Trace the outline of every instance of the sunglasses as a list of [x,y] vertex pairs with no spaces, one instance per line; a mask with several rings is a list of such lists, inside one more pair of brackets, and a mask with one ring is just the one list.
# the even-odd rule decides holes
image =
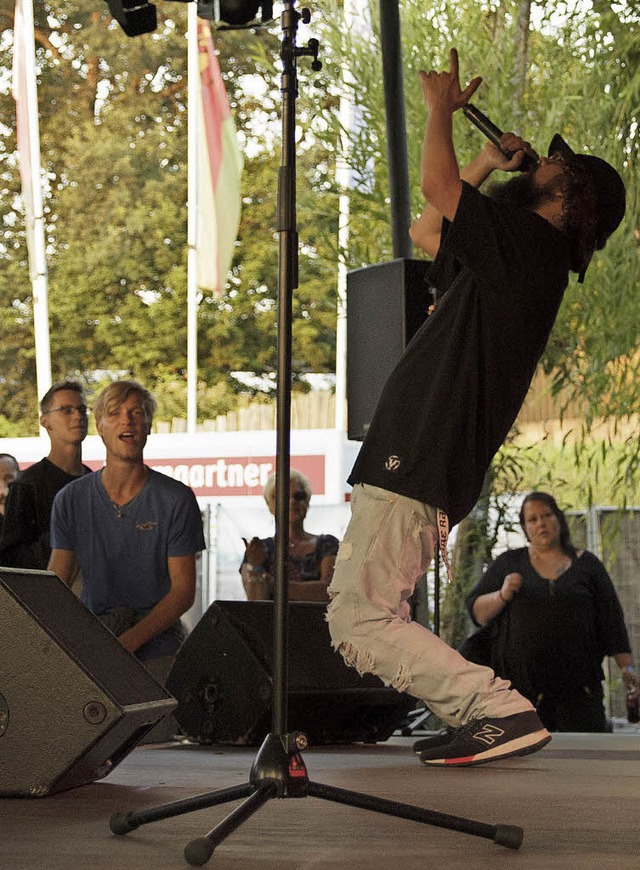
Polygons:
[[291,498],[295,501],[299,502],[306,501],[308,497],[306,492],[297,490],[299,491],[295,491],[291,494]]

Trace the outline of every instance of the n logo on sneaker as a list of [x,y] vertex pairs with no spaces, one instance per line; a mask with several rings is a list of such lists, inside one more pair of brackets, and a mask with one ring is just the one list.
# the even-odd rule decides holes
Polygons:
[[499,737],[501,737],[505,734],[504,730],[491,723],[486,723],[481,729],[472,735],[473,739],[479,740],[489,746],[493,745]]

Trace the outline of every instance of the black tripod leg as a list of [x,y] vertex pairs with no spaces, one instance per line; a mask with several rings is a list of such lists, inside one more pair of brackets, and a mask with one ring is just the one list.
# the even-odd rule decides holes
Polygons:
[[144,810],[136,812],[118,812],[112,815],[110,822],[110,829],[114,834],[123,835],[132,831],[144,824],[206,808],[249,796],[256,790],[249,782],[241,785],[206,793]]
[[209,860],[216,846],[234,831],[276,794],[276,785],[269,784],[264,787],[258,789],[221,822],[203,837],[192,840],[185,846],[184,855],[188,863],[193,866],[202,866]]
[[311,796],[380,813],[449,829],[489,839],[501,845],[515,849],[519,848],[523,839],[523,830],[517,826],[501,825],[495,826],[465,818],[450,815],[335,787],[309,781],[307,794]]

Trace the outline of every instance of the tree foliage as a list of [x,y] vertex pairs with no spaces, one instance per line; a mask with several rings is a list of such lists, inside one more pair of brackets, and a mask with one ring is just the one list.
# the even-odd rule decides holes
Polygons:
[[[41,145],[45,195],[52,366],[54,379],[71,375],[85,378],[90,388],[103,382],[105,373],[127,373],[170,398],[160,409],[160,417],[175,414],[178,395],[186,396],[186,288],[187,152],[186,7],[178,2],[159,7],[160,26],[155,33],[129,40],[113,20],[87,0],[51,4],[35,0],[35,17]],[[275,366],[275,316],[278,270],[276,199],[279,144],[278,36],[276,23],[269,29],[219,32],[216,40],[239,135],[245,150],[244,211],[232,273],[223,297],[205,296],[201,301],[199,325],[201,416],[226,411],[235,399],[231,370],[271,371]],[[5,71],[0,96],[4,126],[0,132],[3,161],[2,216],[5,228],[0,289],[4,342],[0,354],[3,411],[8,421],[23,421],[25,435],[36,430],[36,406],[31,293],[15,147],[15,113],[10,88],[13,3],[2,0],[0,8],[6,36],[0,45],[0,65]],[[322,245],[336,227],[335,207],[299,214],[306,227],[300,257],[300,287],[294,302],[294,372],[332,370],[335,350],[335,270]],[[322,186],[326,165],[312,138],[300,146],[300,171]]]
[[[86,0],[35,0],[36,40],[48,255],[53,378],[75,375],[99,384],[108,372],[125,372],[141,379],[161,396],[161,416],[174,416],[184,398],[186,377],[186,5],[166,2],[158,5],[160,26],[155,33],[129,40],[102,7]],[[571,284],[543,361],[556,374],[558,389],[568,384],[589,404],[588,420],[603,413],[621,418],[638,412],[638,238],[638,121],[640,85],[637,0],[625,4],[537,3],[526,0],[401,0],[409,164],[414,213],[421,210],[418,170],[425,113],[417,80],[418,69],[446,67],[451,45],[459,47],[462,78],[482,73],[485,82],[473,100],[501,126],[517,126],[541,152],[557,130],[577,149],[601,154],[621,170],[628,188],[628,218],[592,264],[584,287]],[[341,256],[349,268],[390,260],[389,188],[377,1],[370,3],[370,14],[346,28],[340,0],[322,0],[312,11],[311,27],[300,31],[301,43],[311,35],[321,38],[322,73],[312,73],[307,58],[300,58],[297,120],[298,221],[300,233],[300,285],[294,297],[294,374],[334,369],[337,262]],[[203,296],[199,313],[200,414],[205,416],[231,408],[240,387],[230,374],[237,370],[272,373],[276,358],[277,225],[276,197],[280,147],[280,34],[277,18],[268,28],[218,32],[215,37],[245,159],[242,220],[232,270],[223,296]],[[31,298],[15,147],[15,111],[10,89],[14,0],[0,0],[0,69],[0,139],[3,235],[0,276],[0,387],[5,425],[34,434],[36,401]],[[338,100],[349,91],[358,107],[359,124],[351,136],[350,240],[346,252],[338,249],[338,191],[335,174],[340,128]],[[482,144],[479,133],[461,117],[454,118],[460,161],[466,161]],[[343,64],[352,71],[352,84],[342,77]]]
[[[589,443],[597,417],[626,424],[640,413],[639,375],[640,297],[640,192],[639,187],[640,123],[639,3],[620,4],[568,2],[545,4],[529,0],[433,2],[406,0],[401,3],[408,148],[414,214],[422,210],[418,172],[425,113],[417,78],[419,69],[447,69],[451,45],[459,49],[462,80],[481,73],[484,81],[472,100],[502,128],[517,128],[544,155],[554,133],[559,132],[576,151],[601,155],[619,170],[627,186],[627,214],[603,252],[596,253],[582,286],[573,277],[541,363],[554,376],[554,390],[582,403],[586,414],[572,457],[589,480],[604,462],[601,446]],[[351,267],[390,258],[387,168],[384,150],[385,134],[376,2],[370,2],[372,32],[342,28],[338,13],[341,4],[335,0],[325,20],[329,37],[358,72],[355,83],[346,85],[358,107],[364,124],[351,136],[353,175],[363,179],[350,199],[351,231],[347,261]],[[619,502],[640,463],[639,442],[635,435],[624,440],[624,450],[617,453],[614,498]],[[484,143],[480,134],[459,112],[454,118],[454,132],[460,163],[468,161]],[[522,22],[530,20],[526,34]]]

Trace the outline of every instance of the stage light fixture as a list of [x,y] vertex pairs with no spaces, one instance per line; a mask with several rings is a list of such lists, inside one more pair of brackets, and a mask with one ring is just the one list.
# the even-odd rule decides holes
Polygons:
[[216,22],[222,22],[230,27],[241,27],[257,20],[258,12],[261,11],[261,24],[271,20],[273,16],[273,2],[262,0],[198,0],[198,16]]
[[118,22],[127,36],[133,37],[154,31],[157,27],[157,14],[155,6],[143,0],[106,0],[111,14]]
[[[196,14],[200,17],[222,25],[223,29],[230,29],[243,27],[253,23],[264,24],[273,18],[273,2],[269,0],[196,0],[198,9]],[[154,31],[157,27],[157,8],[146,0],[106,0],[111,14],[119,23],[127,36],[133,37]],[[180,2],[192,2],[192,0],[180,0]],[[256,20],[260,10],[260,21]]]

